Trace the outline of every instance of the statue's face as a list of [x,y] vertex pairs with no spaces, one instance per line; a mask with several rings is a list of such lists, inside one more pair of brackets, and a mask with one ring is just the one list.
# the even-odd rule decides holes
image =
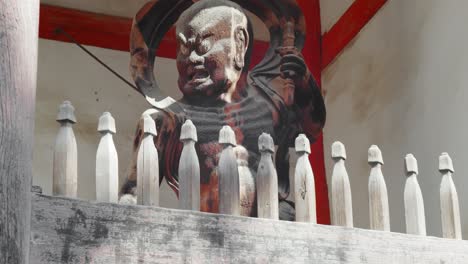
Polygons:
[[230,7],[221,6],[205,9],[200,11],[187,23],[177,25],[178,52],[177,57],[177,66],[179,74],[178,84],[180,89],[185,96],[193,96],[198,95],[212,97],[218,97],[227,92],[237,81],[240,75],[240,70],[236,69],[234,59],[236,48],[231,19],[232,15]]

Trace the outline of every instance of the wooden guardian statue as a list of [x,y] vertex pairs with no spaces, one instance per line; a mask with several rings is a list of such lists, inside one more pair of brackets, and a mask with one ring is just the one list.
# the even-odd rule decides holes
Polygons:
[[[178,166],[183,144],[179,141],[181,127],[188,118],[197,127],[198,141],[195,146],[200,162],[200,209],[207,212],[219,212],[217,165],[222,147],[218,142],[219,130],[227,124],[234,130],[238,147],[248,151],[241,158],[255,180],[260,154],[257,141],[262,132],[270,134],[277,148],[274,155],[278,174],[280,219],[294,220],[294,204],[286,200],[289,194],[289,167],[288,152],[298,134],[305,133],[312,143],[321,132],[325,122],[325,109],[323,99],[316,82],[302,59],[301,51],[305,38],[305,22],[300,9],[294,0],[203,0],[194,2],[190,0],[161,0],[149,2],[139,11],[134,20],[131,36],[131,54],[130,71],[139,91],[154,108],[147,111],[155,119],[158,132],[154,142],[158,150],[160,162],[160,174],[174,190],[178,193]],[[165,34],[175,24],[176,26],[178,83],[172,88],[181,90],[183,97],[177,101],[164,95],[159,88],[153,71],[158,68],[153,62],[159,44]],[[253,46],[253,31],[243,8],[257,15],[270,30],[270,46],[263,60],[249,72],[249,64]],[[245,194],[251,201],[243,203],[242,214],[256,216],[256,193]],[[133,169],[122,191],[128,194],[136,183],[136,154]],[[133,150],[137,153],[144,133],[141,121],[137,128]],[[256,188],[244,188],[240,189],[253,192]]]

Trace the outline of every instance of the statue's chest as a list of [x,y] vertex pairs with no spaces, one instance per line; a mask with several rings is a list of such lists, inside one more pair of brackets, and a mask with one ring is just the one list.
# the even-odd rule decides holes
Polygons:
[[198,139],[198,143],[200,146],[200,151],[204,149],[203,145],[209,145],[206,149],[209,155],[219,150],[218,147],[213,147],[218,142],[219,134],[219,130],[226,125],[230,126],[235,131],[237,143],[244,146],[250,151],[257,151],[257,142],[258,138],[263,132],[271,134],[274,138],[274,123],[272,110],[269,104],[264,101],[252,99],[247,99],[239,103],[217,108],[213,107],[206,108],[194,107],[188,107],[185,112],[188,119],[192,120],[197,129]]
[[215,107],[202,108],[198,107],[187,107],[185,111],[187,119],[191,119],[197,129],[198,139],[198,149],[202,164],[209,168],[213,168],[217,163],[217,159],[222,148],[218,142],[219,134],[219,130],[226,125],[230,126],[234,131],[236,135],[237,144],[245,147],[252,158],[257,156],[258,150],[258,138],[263,132],[271,134],[274,138],[274,124],[272,108],[266,101],[251,99],[247,99],[239,103],[217,108]]

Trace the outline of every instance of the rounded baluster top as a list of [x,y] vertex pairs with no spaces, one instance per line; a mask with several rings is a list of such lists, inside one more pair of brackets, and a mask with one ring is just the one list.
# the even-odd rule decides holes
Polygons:
[[116,132],[115,120],[109,112],[104,112],[100,117],[99,119],[98,128],[97,130],[100,132],[109,132],[113,134],[117,133]]
[[405,163],[405,170],[408,175],[411,174],[418,174],[418,164],[416,159],[413,154],[407,154],[405,157],[404,161]]
[[57,116],[56,121],[60,122],[61,121],[68,121],[72,123],[76,123],[76,118],[74,113],[75,109],[71,103],[70,101],[65,101],[59,106],[59,110]]
[[454,171],[453,163],[451,158],[448,153],[444,152],[439,156],[439,170],[440,172],[449,171],[453,173]]
[[248,161],[249,155],[247,149],[241,145],[237,145],[234,149],[233,148],[236,159],[239,165],[244,166],[248,166]]
[[368,153],[368,163],[372,165],[373,164],[377,163],[380,164],[384,164],[381,151],[377,145],[373,145],[369,148]]
[[236,143],[236,141],[235,134],[231,127],[226,125],[227,126],[223,126],[219,133],[219,143],[222,144],[226,144],[234,146],[238,145]]
[[143,114],[142,119],[143,117],[143,129],[145,134],[150,134],[154,136],[157,136],[157,132],[155,122],[149,114]]
[[311,153],[310,142],[306,136],[304,135],[306,134],[301,134],[296,138],[295,143],[295,148],[296,152],[304,152],[308,154],[310,154]]
[[274,143],[273,139],[270,135],[266,133],[262,133],[259,137],[258,142],[259,151],[262,152],[269,152],[273,153],[274,151]]
[[191,140],[197,142],[198,138],[197,137],[197,132],[196,128],[191,120],[186,120],[184,124],[182,125],[180,139],[182,141],[187,140]]
[[346,150],[344,144],[338,141],[337,141],[333,143],[331,149],[331,155],[333,159],[341,159],[346,160],[347,156],[346,155]]

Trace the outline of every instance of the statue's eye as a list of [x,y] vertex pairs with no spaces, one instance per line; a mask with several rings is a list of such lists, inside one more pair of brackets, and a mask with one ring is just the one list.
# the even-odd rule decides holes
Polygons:
[[189,51],[188,47],[184,44],[180,44],[179,49],[179,50],[182,55],[187,56],[189,55]]
[[200,54],[204,54],[208,52],[211,48],[212,47],[211,42],[207,39],[204,40],[199,44],[197,52]]

